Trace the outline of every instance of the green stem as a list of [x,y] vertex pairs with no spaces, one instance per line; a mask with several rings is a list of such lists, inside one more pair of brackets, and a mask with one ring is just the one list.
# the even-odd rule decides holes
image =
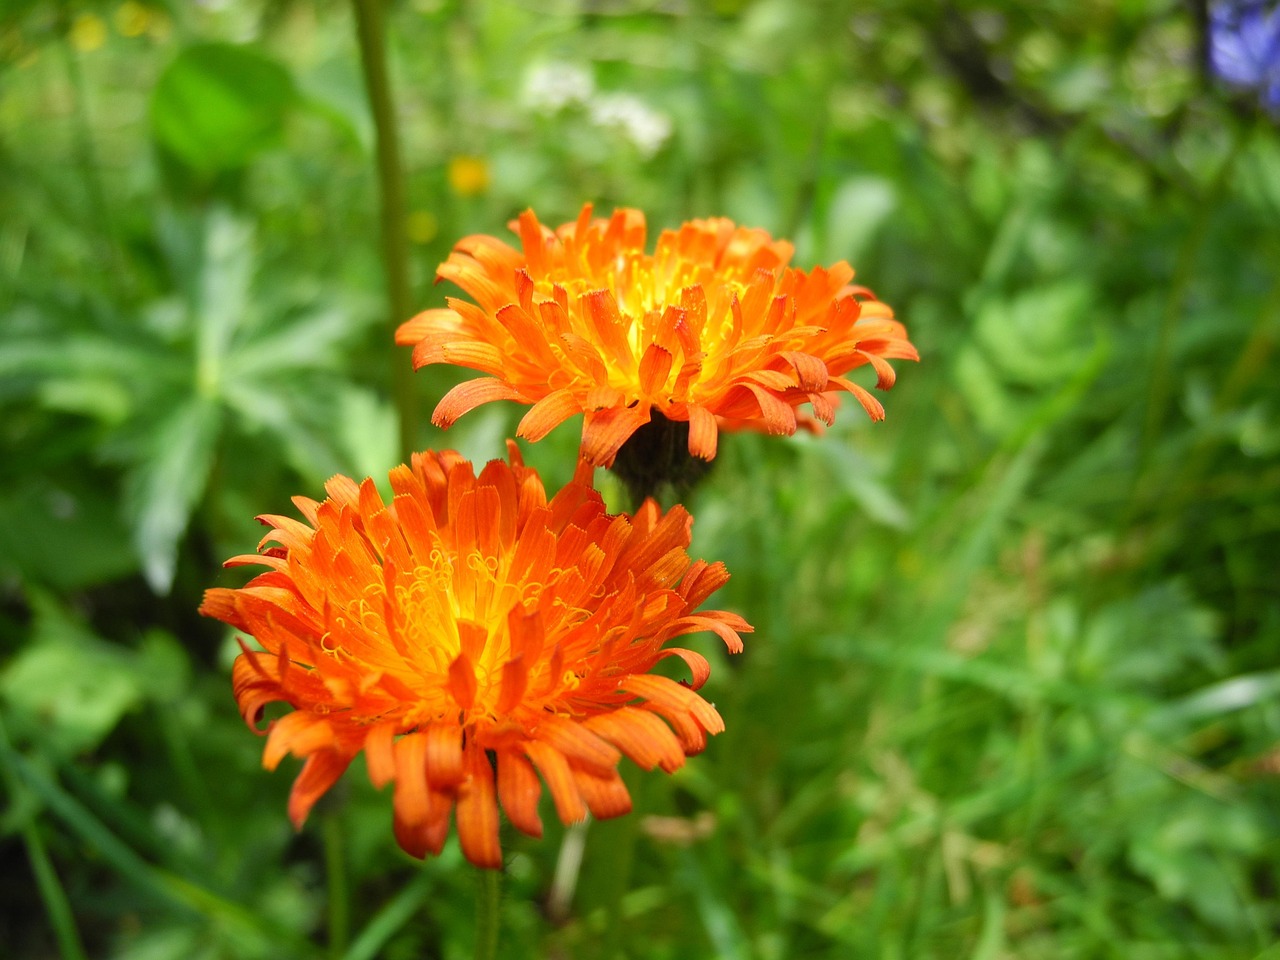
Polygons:
[[[88,109],[88,90],[79,56],[67,39],[62,46],[67,76],[73,94],[72,105],[75,122],[74,147],[90,210],[97,219],[104,263],[106,267],[107,282],[122,303],[127,292],[126,283],[130,277],[118,245],[116,228],[107,199],[107,192],[102,180],[102,166],[98,161]],[[59,27],[65,38],[69,32],[69,19],[64,12]]]
[[87,960],[87,955],[81,942],[70,905],[35,823],[28,821],[21,830],[38,888],[56,938],[60,955],[65,960]]
[[[352,0],[355,16],[363,74],[376,132],[376,155],[380,195],[382,252],[390,311],[389,331],[392,335],[399,324],[409,318],[412,308],[409,279],[409,245],[404,226],[405,192],[397,126],[388,77],[383,0]],[[417,411],[411,365],[401,350],[392,352],[392,374],[393,396],[399,419],[399,441],[402,454],[406,459],[415,448]]]
[[[80,937],[68,899],[38,829],[35,809],[22,813],[23,823],[20,833],[27,851],[38,890],[53,930],[62,960],[88,960]],[[35,802],[10,763],[4,762],[0,767],[14,809],[29,805],[34,808]],[[7,762],[10,749],[6,728],[0,720],[0,753]]]
[[500,893],[501,871],[494,869],[480,869],[477,882],[476,943],[475,956],[476,960],[496,960],[499,937],[500,925]]
[[349,904],[341,823],[336,815],[330,814],[324,818],[323,836],[328,890],[328,942],[330,955],[335,958],[343,957],[346,953],[349,936]]
[[1182,243],[1157,333],[1147,396],[1147,403],[1134,476],[1135,489],[1131,501],[1130,511],[1146,494],[1146,470],[1160,432],[1171,389],[1171,355],[1174,330],[1182,315],[1187,295],[1195,276],[1196,263],[1236,161],[1249,139],[1252,127],[1237,128],[1227,153],[1214,178],[1197,202],[1197,213]]

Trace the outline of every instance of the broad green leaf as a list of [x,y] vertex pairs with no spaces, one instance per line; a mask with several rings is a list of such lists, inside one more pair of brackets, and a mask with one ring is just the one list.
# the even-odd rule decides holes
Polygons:
[[198,173],[208,175],[245,166],[260,152],[273,146],[280,137],[286,115],[297,97],[292,79],[285,67],[259,50],[226,43],[206,43],[186,47],[162,74],[153,92],[151,104],[152,131],[158,143]]

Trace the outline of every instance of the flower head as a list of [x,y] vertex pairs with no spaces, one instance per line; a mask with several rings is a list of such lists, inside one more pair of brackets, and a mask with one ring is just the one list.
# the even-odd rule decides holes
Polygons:
[[807,272],[787,266],[794,248],[761,230],[737,227],[727,219],[696,220],[660,234],[654,254],[645,253],[646,222],[640,211],[620,208],[608,219],[593,219],[588,204],[577,220],[551,232],[528,210],[513,225],[521,240],[521,251],[487,235],[461,240],[437,275],[462,287],[476,302],[450,298],[446,308],[428,310],[400,326],[396,342],[414,345],[414,366],[449,362],[491,374],[456,386],[438,403],[432,420],[446,427],[479,404],[505,399],[533,405],[520,422],[518,435],[536,441],[573,414],[584,413],[582,455],[592,464],[609,465],[625,441],[656,412],[670,421],[688,422],[688,453],[705,461],[715,456],[719,429],[757,428],[776,435],[795,432],[798,406],[809,402],[818,420],[833,422],[833,393],[851,393],[874,420],[883,418],[883,407],[868,391],[844,375],[867,363],[876,370],[879,388],[891,387],[896,376],[887,359],[917,359],[917,353],[890,309],[864,288],[849,285],[855,271],[845,262]]
[[1226,82],[1237,87],[1256,91],[1265,107],[1272,111],[1280,111],[1280,10],[1274,2],[1268,3],[1261,0],[1216,0],[1209,5],[1208,34],[1209,62],[1213,71]]
[[[415,857],[441,851],[453,809],[464,855],[479,866],[499,867],[498,802],[516,827],[537,837],[542,829],[537,809],[542,776],[563,822],[627,813],[631,800],[616,768],[623,754],[646,769],[674,770],[724,727],[717,710],[695,692],[710,673],[706,659],[691,650],[663,647],[673,637],[704,630],[716,632],[735,653],[750,626],[734,613],[694,610],[729,577],[723,566],[689,559],[691,517],[679,506],[664,514],[650,501],[633,516],[607,514],[585,471],[551,499],[511,443],[510,462],[492,461],[476,477],[471,464],[452,452],[421,454],[391,472],[392,503],[385,503],[371,480],[330,479],[324,502],[294,498],[305,522],[275,515],[259,518],[271,528],[255,555],[235,557],[227,565],[260,564],[270,568],[241,589],[209,589],[200,611],[255,637],[262,651],[245,650],[233,667],[234,693],[246,722],[256,728],[266,705],[280,700],[295,709],[269,724],[263,762],[271,770],[289,753],[306,759],[288,803],[296,827],[361,750],[375,786],[394,782],[394,820],[397,842]],[[680,656],[692,673],[690,685],[649,673],[659,659]]]

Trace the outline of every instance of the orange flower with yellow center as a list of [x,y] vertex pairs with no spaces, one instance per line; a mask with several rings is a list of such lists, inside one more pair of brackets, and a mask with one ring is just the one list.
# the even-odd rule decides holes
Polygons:
[[[453,810],[464,855],[481,867],[499,867],[498,802],[516,828],[539,837],[540,774],[564,823],[626,814],[631,800],[616,768],[623,754],[645,769],[674,770],[724,727],[718,712],[695,692],[710,673],[706,659],[691,650],[663,647],[673,637],[704,630],[716,632],[735,653],[750,625],[732,612],[694,610],[729,577],[723,565],[689,560],[691,518],[681,506],[664,513],[650,500],[633,516],[608,514],[585,469],[550,501],[539,478],[510,443],[510,462],[492,461],[476,476],[470,463],[453,452],[419,454],[390,473],[393,501],[385,503],[371,480],[331,479],[324,502],[294,498],[306,522],[273,515],[259,518],[271,528],[255,555],[235,557],[227,565],[260,564],[270,568],[241,589],[209,589],[200,610],[257,639],[262,651],[245,650],[233,665],[233,689],[245,721],[255,729],[267,704],[282,700],[295,709],[269,724],[263,762],[273,770],[288,753],[306,759],[290,796],[289,815],[296,826],[362,750],[374,785],[394,784],[394,830],[400,846],[417,857],[441,851]],[[658,659],[680,656],[692,673],[691,685],[649,673]]]
[[645,254],[646,226],[641,211],[620,208],[608,220],[593,219],[588,204],[577,220],[551,232],[528,210],[511,226],[520,234],[521,251],[487,235],[460,240],[437,274],[461,287],[475,302],[449,298],[447,308],[426,310],[398,328],[396,343],[414,346],[414,366],[448,362],[491,374],[456,386],[437,404],[432,421],[445,428],[476,406],[499,399],[533,405],[520,422],[518,435],[536,441],[574,414],[583,413],[582,455],[594,465],[609,465],[626,440],[656,413],[670,421],[688,422],[688,453],[707,461],[715,456],[719,429],[753,428],[779,435],[797,430],[796,408],[808,402],[819,421],[833,422],[835,393],[851,393],[874,420],[883,419],[884,408],[866,389],[844,376],[859,366],[872,365],[880,389],[891,387],[896,377],[888,359],[919,359],[901,323],[866,288],[849,285],[855,271],[845,262],[807,272],[789,266],[793,245],[723,219],[696,220],[660,234],[654,254]]

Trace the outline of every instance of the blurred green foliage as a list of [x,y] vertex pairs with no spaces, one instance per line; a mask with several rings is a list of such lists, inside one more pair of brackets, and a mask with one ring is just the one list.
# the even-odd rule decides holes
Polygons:
[[[393,84],[404,143],[416,302],[442,303],[429,279],[457,237],[495,232],[527,205],[549,224],[573,217],[584,200],[645,208],[653,229],[718,214],[796,239],[800,266],[846,258],[907,323],[924,360],[901,371],[884,425],[845,412],[824,438],[732,437],[693,504],[696,553],[728,563],[734,578],[717,599],[757,625],[741,659],[719,657],[709,689],[729,728],[673,778],[629,775],[637,812],[587,830],[581,875],[552,894],[564,831],[508,839],[503,957],[1254,958],[1280,939],[1280,591],[1280,389],[1271,373],[1280,325],[1280,138],[1274,125],[1204,79],[1198,18],[1174,0],[1015,3],[543,0],[405,0],[388,10]],[[464,957],[472,949],[473,881],[455,846],[421,867],[391,842],[389,801],[354,770],[297,836],[283,813],[291,772],[265,773],[229,694],[230,638],[194,613],[204,586],[243,582],[217,565],[257,543],[254,514],[283,511],[335,471],[380,477],[399,459],[388,370],[409,357],[391,345],[381,285],[373,138],[349,7],[330,1],[28,0],[0,11],[0,780],[0,942],[11,957]],[[417,439],[483,459],[501,455],[520,411],[491,408]],[[566,480],[578,437],[572,424],[526,452],[554,485]],[[414,380],[423,412],[463,373],[431,369]]]

